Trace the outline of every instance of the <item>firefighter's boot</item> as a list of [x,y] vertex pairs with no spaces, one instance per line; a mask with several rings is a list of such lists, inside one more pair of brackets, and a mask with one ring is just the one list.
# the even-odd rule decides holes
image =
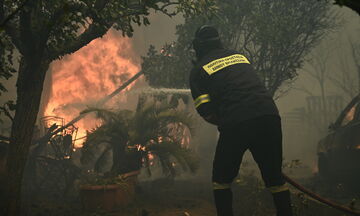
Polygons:
[[273,193],[273,197],[275,206],[277,211],[277,216],[293,216],[291,205],[290,194],[289,190],[284,190],[286,191],[277,192]]
[[232,192],[230,188],[225,188],[227,189],[215,189],[214,192],[214,198],[217,211],[217,216],[233,216],[232,201]]

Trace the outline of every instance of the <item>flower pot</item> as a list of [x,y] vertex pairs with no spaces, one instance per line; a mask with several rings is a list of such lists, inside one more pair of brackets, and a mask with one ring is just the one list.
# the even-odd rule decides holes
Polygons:
[[126,182],[128,182],[130,184],[136,185],[137,183],[139,173],[140,175],[140,170],[137,170],[133,171],[123,174],[122,173],[119,177],[126,180]]
[[139,169],[138,171],[134,171],[120,175],[119,178],[124,179],[127,184],[127,186],[120,187],[117,189],[116,196],[116,205],[120,207],[121,206],[125,206],[132,202],[135,196],[135,189],[137,182],[138,178],[137,178],[140,173]]
[[125,182],[120,184],[98,185],[80,185],[80,194],[82,203],[84,210],[89,211],[93,211],[99,209],[107,211],[112,211],[120,207],[123,207],[127,205],[132,202],[135,196],[135,188],[137,181],[137,176],[139,173],[139,171],[135,171],[118,176]]

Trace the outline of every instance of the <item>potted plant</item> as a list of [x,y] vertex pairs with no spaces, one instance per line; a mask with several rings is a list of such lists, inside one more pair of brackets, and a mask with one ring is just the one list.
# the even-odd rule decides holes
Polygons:
[[[110,170],[103,176],[97,176],[97,178],[113,178],[128,179],[124,183],[129,184],[132,191],[141,168],[145,168],[151,174],[150,170],[151,164],[157,161],[166,176],[175,176],[179,170],[195,172],[198,166],[197,159],[191,150],[182,145],[183,134],[178,132],[187,129],[192,132],[192,118],[187,112],[177,109],[167,104],[155,102],[145,103],[144,101],[139,103],[136,111],[122,110],[116,111],[112,111],[104,109],[89,109],[84,112],[96,112],[97,116],[102,120],[101,126],[95,128],[88,133],[87,139],[82,150],[82,155],[81,162],[84,163],[95,160],[94,165],[94,169],[97,173],[103,171],[104,164],[108,163],[110,157],[112,158]],[[101,183],[102,187],[96,187],[104,191],[109,191],[109,194],[116,194],[116,191],[127,187],[111,186],[104,187]],[[103,152],[97,158],[93,156],[99,151]],[[82,190],[88,190],[90,187],[81,187]],[[128,196],[130,201],[134,196]]]
[[80,194],[82,203],[85,210],[92,211],[99,209],[107,211],[111,211],[119,207],[125,206],[134,199],[135,186],[130,176],[124,176],[120,175],[116,177],[110,176],[105,176],[96,172],[90,171],[82,176],[80,188]]

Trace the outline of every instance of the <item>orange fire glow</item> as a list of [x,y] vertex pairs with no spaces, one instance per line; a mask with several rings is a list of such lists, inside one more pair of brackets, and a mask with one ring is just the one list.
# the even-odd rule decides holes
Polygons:
[[[51,73],[51,88],[48,102],[45,108],[44,116],[58,116],[64,118],[66,123],[78,116],[80,112],[89,106],[93,106],[101,99],[109,94],[117,88],[124,82],[140,70],[140,66],[136,58],[130,39],[122,37],[120,33],[114,30],[110,30],[104,37],[95,40],[76,52],[52,63],[50,67]],[[96,121],[94,117],[89,116],[75,124],[79,128],[77,136],[78,138],[86,135],[86,130],[90,130],[100,123]],[[81,147],[82,139],[75,143],[75,147]],[[127,91],[134,85],[127,86]],[[118,96],[117,101],[121,100],[121,96]]]

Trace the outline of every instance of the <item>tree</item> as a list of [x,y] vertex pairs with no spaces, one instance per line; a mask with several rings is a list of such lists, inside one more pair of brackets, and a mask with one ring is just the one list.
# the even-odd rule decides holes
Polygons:
[[338,95],[334,96],[328,95],[328,89],[330,78],[331,66],[329,65],[330,59],[335,49],[335,47],[331,45],[335,42],[333,40],[319,46],[308,55],[307,63],[302,69],[305,73],[309,75],[310,79],[314,80],[319,91],[319,97],[313,89],[309,89],[304,86],[298,88],[294,87],[294,89],[302,91],[310,96],[306,98],[306,100],[308,105],[307,110],[307,118],[310,125],[316,127],[322,134],[324,130],[338,113],[336,108],[340,108],[335,101],[343,100]]
[[[341,91],[346,98],[350,100],[356,96],[360,90],[360,45],[349,38],[346,40],[348,41],[347,46],[337,40],[338,44],[334,41],[327,43],[322,49],[321,47],[321,52],[317,52],[315,55],[311,55],[312,61],[308,61],[313,70],[308,71],[310,75],[318,81],[322,93],[320,94],[325,95],[325,88],[323,83],[328,79],[330,82],[332,84]],[[336,53],[336,55],[332,57],[335,58],[336,70],[331,73],[328,73],[329,59],[328,60],[329,54],[333,54]],[[330,52],[330,50],[333,50],[336,49],[336,52]]]
[[350,52],[344,52],[344,47],[348,47],[342,44],[338,44],[338,52],[341,53],[337,58],[338,62],[338,69],[336,73],[329,74],[329,79],[336,87],[340,89],[349,100],[353,99],[360,91],[360,45],[348,39],[348,41]]
[[335,0],[335,3],[333,3],[342,7],[343,6],[344,6],[348,7],[355,11],[360,15],[360,2],[357,0]]
[[310,55],[309,56],[308,64],[310,68],[308,69],[303,69],[316,81],[319,86],[320,90],[321,104],[322,102],[322,109],[324,113],[325,117],[325,122],[327,122],[326,119],[326,114],[328,109],[326,99],[326,80],[328,79],[329,73],[329,67],[328,63],[330,55],[330,52],[331,54],[333,49],[332,49],[328,47],[324,47],[321,51],[322,52],[314,52]]
[[9,100],[11,101],[7,101],[3,106],[0,106],[0,119],[0,123],[5,123],[5,122],[1,117],[7,117],[7,118],[11,123],[13,120],[12,112],[16,109],[16,108],[13,101]]
[[349,39],[350,46],[351,50],[351,56],[353,60],[355,68],[356,68],[357,76],[358,93],[359,91],[360,93],[360,44],[354,42]]
[[[325,1],[310,0],[302,1],[287,0],[283,1],[253,0],[224,0],[219,3],[219,11],[218,16],[212,19],[208,19],[203,16],[187,18],[184,24],[177,27],[178,40],[171,46],[165,45],[160,53],[151,48],[148,54],[144,59],[143,70],[150,83],[168,83],[168,80],[176,81],[177,76],[185,77],[181,83],[174,84],[174,86],[188,86],[186,73],[190,70],[191,64],[191,58],[188,53],[194,33],[198,27],[204,24],[210,24],[216,26],[220,31],[225,47],[237,50],[247,56],[262,80],[272,95],[276,97],[280,95],[286,90],[283,85],[292,81],[297,75],[297,69],[301,68],[304,62],[304,58],[309,52],[322,38],[325,34],[335,26],[334,22],[335,15],[330,9],[331,5]],[[153,60],[156,60],[156,65],[151,64]]]
[[186,55],[186,50],[181,50],[179,44],[174,43],[172,44],[165,44],[159,54],[154,46],[150,45],[148,52],[146,57],[142,57],[143,61],[142,65],[143,71],[145,74],[148,82],[150,86],[170,88],[177,88],[182,89],[188,87],[187,82],[189,69],[190,59]]
[[[149,25],[148,15],[150,10],[159,11],[171,17],[180,12],[190,15],[201,12],[208,13],[208,4],[213,5],[212,1],[206,0],[195,1],[191,0],[149,0],[145,1],[139,0],[134,2],[129,0],[124,1],[108,0],[29,0],[23,8],[4,24],[4,31],[0,31],[0,57],[1,63],[0,78],[8,78],[15,70],[13,62],[14,58],[13,52],[15,47],[20,56],[18,72],[16,108],[10,138],[10,146],[8,154],[7,167],[9,183],[8,188],[8,203],[6,211],[7,215],[21,215],[20,195],[22,175],[33,133],[33,128],[38,112],[45,74],[51,62],[65,55],[75,52],[93,40],[104,35],[111,27],[121,31],[124,35],[131,36],[133,31],[132,24]],[[0,20],[6,20],[10,13],[23,3],[19,0],[0,0]],[[169,9],[170,6],[177,6],[174,10]]]

